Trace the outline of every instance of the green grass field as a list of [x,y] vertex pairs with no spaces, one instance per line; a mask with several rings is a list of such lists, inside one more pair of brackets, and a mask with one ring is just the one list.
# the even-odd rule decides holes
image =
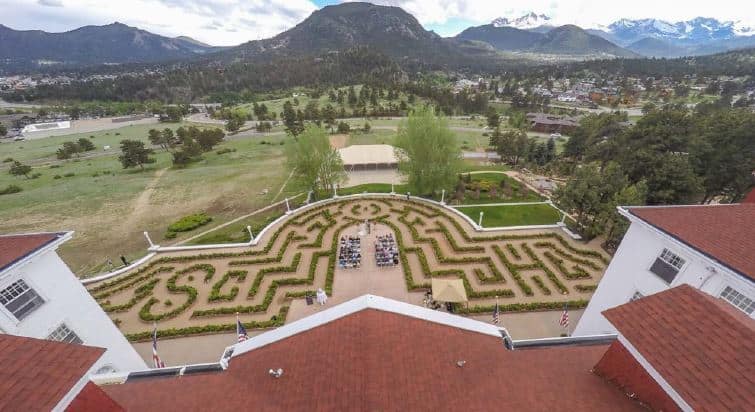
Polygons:
[[480,212],[484,212],[482,223],[482,227],[499,227],[554,224],[560,221],[560,213],[554,208],[547,204],[537,204],[533,205],[482,206],[464,207],[457,208],[458,210],[471,218],[474,222],[478,222]]
[[[0,159],[13,158],[33,166],[33,173],[41,173],[40,177],[33,179],[12,176],[8,173],[9,163],[0,163],[0,189],[12,184],[20,186],[23,192],[0,196],[0,212],[3,216],[0,233],[75,230],[74,238],[61,247],[61,256],[78,275],[89,275],[101,271],[108,256],[115,262],[121,254],[131,259],[146,253],[147,244],[142,233],[148,230],[156,244],[166,244],[181,240],[270,204],[275,199],[279,200],[303,191],[292,181],[278,194],[289,174],[285,164],[284,146],[285,136],[269,136],[238,139],[224,142],[213,151],[204,154],[202,160],[184,168],[172,168],[171,154],[156,148],[155,163],[146,166],[144,170],[134,169],[124,170],[118,160],[118,142],[125,138],[147,141],[148,126],[128,126],[115,130],[0,144]],[[182,233],[176,239],[168,240],[163,238],[168,225],[182,217],[196,212],[205,212],[213,217],[213,222],[194,231]],[[63,142],[90,136],[98,149],[82,157],[61,162],[56,159],[54,153]],[[223,147],[236,150],[220,155],[215,152]],[[107,153],[103,148],[106,144],[112,147]],[[178,124],[159,126],[177,128]],[[263,139],[269,144],[259,144]]]

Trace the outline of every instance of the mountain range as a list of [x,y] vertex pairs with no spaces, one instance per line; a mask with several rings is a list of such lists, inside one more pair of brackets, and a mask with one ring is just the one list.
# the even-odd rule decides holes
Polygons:
[[21,31],[0,25],[0,69],[21,71],[42,67],[62,67],[133,63],[149,63],[184,60],[232,62],[321,55],[361,47],[372,49],[402,63],[415,63],[446,67],[468,67],[475,64],[494,64],[501,59],[541,55],[589,58],[658,56],[673,57],[683,55],[708,54],[738,48],[755,46],[755,30],[736,23],[700,18],[684,22],[670,23],[655,19],[635,20],[621,20],[604,27],[585,30],[574,25],[556,25],[551,17],[541,14],[529,13],[517,18],[499,18],[486,25],[468,28],[455,37],[445,38],[425,29],[416,18],[399,7],[379,6],[368,3],[348,2],[319,9],[293,28],[268,39],[251,41],[232,47],[213,47],[187,37],[165,37],[119,23],[102,26],[87,26],[64,33],[49,33],[37,30]]
[[102,26],[85,26],[71,31],[60,33],[50,33],[38,30],[19,31],[0,24],[0,59],[16,63],[33,62],[76,64],[80,65],[118,63],[153,62],[186,58],[218,50],[218,48],[206,45],[187,37],[168,38],[117,22]]
[[[596,35],[637,54],[648,57],[674,57],[711,54],[742,48],[755,47],[755,28],[733,21],[721,21],[712,18],[699,17],[686,21],[670,22],[658,19],[622,19],[605,26],[585,29],[589,34]],[[547,33],[557,27],[551,18],[542,14],[529,13],[517,18],[497,18],[490,24],[497,28],[510,28],[540,33]]]
[[588,30],[592,33],[645,56],[664,57],[676,57],[686,55],[700,55],[716,53],[735,49],[755,46],[755,30],[738,22],[728,21],[720,21],[710,18],[700,17],[686,21],[672,22],[656,19],[645,19],[635,20],[623,19],[604,27]]
[[539,53],[554,55],[568,55],[600,57],[641,57],[637,54],[619,46],[599,36],[591,34],[575,25],[567,25],[556,27],[544,32],[525,30],[503,25],[499,22],[467,29],[455,37],[460,40],[477,41],[485,42],[502,51]]

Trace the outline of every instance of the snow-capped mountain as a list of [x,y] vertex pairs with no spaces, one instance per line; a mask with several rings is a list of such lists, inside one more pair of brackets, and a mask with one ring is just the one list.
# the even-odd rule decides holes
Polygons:
[[615,41],[623,45],[628,45],[644,38],[652,38],[669,41],[681,41],[688,44],[697,44],[706,42],[732,39],[736,37],[755,35],[755,29],[740,22],[730,21],[722,21],[712,18],[699,17],[686,21],[672,22],[656,19],[642,19],[638,20],[622,19],[613,23],[602,29]]
[[492,21],[492,25],[495,27],[513,27],[518,29],[527,30],[537,28],[544,26],[551,26],[552,20],[550,17],[544,14],[537,14],[533,12],[530,12],[518,18],[511,18],[501,17]]
[[755,28],[738,21],[720,21],[713,18],[698,17],[687,21],[672,22],[656,19],[641,19],[637,20],[621,19],[609,25],[587,30],[592,34],[595,34],[640,54],[648,56],[665,57],[710,54],[741,48],[755,47]]

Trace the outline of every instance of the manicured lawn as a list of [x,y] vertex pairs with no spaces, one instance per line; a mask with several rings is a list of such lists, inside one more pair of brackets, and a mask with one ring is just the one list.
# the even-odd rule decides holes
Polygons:
[[560,221],[560,213],[554,208],[546,204],[535,204],[533,205],[488,206],[459,207],[458,210],[470,217],[473,221],[478,222],[480,212],[484,212],[482,224],[483,227],[497,227],[554,224]]
[[186,243],[192,245],[231,243],[239,243],[250,242],[250,237],[246,226],[250,226],[254,235],[257,236],[262,229],[284,214],[284,208],[274,208],[255,215],[214,231]]

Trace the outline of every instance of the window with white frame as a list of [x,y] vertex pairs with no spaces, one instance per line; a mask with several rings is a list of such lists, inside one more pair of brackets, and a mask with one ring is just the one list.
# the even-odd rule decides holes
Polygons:
[[734,306],[738,308],[748,314],[752,314],[755,310],[755,301],[749,298],[745,295],[731,287],[729,285],[721,292],[720,297],[724,299]]
[[80,344],[84,342],[64,323],[57,328],[48,336],[48,340],[70,343]]
[[669,250],[664,248],[660,256],[660,259],[679,270],[684,266],[685,260],[679,256]]
[[671,284],[680,270],[685,265],[685,260],[681,257],[668,249],[664,248],[661,253],[656,259],[650,268],[650,271],[661,278],[669,284]]
[[33,289],[28,286],[24,280],[20,279],[4,289],[0,290],[0,303],[19,320],[21,320],[30,314],[45,302]]

